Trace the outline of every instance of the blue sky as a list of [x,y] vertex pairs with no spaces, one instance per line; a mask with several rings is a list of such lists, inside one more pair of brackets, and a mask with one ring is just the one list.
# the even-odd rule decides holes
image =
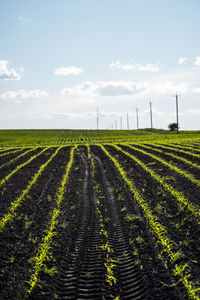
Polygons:
[[17,0],[0,0],[0,6],[0,128],[96,128],[96,111],[98,106],[100,114],[100,128],[115,128],[115,123],[120,129],[120,116],[123,121],[123,129],[126,129],[126,114],[129,113],[130,128],[136,129],[136,106],[139,110],[139,124],[141,128],[150,127],[149,106],[149,100],[153,103],[153,125],[157,128],[166,128],[170,122],[175,122],[175,94],[179,94],[180,129],[200,129],[200,39],[198,38],[200,30],[200,20],[199,16],[200,0],[139,0],[72,0]]

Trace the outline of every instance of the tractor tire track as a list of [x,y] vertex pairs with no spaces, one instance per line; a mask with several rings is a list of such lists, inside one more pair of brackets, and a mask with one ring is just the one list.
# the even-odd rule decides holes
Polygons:
[[120,287],[121,291],[120,299],[125,299],[129,300],[134,299],[147,299],[145,287],[142,275],[137,265],[135,265],[133,256],[131,252],[130,246],[128,240],[128,236],[126,233],[119,214],[117,206],[116,201],[111,184],[108,180],[105,174],[102,162],[99,157],[93,154],[93,156],[98,166],[99,171],[101,175],[102,183],[101,181],[103,192],[105,196],[105,202],[108,214],[108,218],[110,219],[108,226],[109,237],[109,241],[111,246],[114,250],[117,262],[117,274],[116,274],[120,283]]
[[95,215],[94,204],[93,199],[89,193],[89,167],[87,159],[84,153],[81,153],[81,157],[85,168],[84,178],[82,188],[82,210],[80,224],[78,230],[78,235],[74,242],[74,248],[75,250],[71,256],[67,255],[63,258],[66,263],[60,266],[58,281],[56,279],[55,292],[57,294],[59,299],[85,299],[90,300],[101,299],[101,283],[103,279],[103,271],[101,253],[100,249],[98,249],[100,242],[100,238],[98,235],[98,224]]

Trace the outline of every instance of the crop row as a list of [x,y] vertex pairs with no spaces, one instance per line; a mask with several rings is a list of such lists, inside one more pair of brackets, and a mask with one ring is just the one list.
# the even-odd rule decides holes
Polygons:
[[[155,180],[168,192],[177,200],[180,205],[180,209],[186,208],[186,209],[192,213],[199,223],[200,219],[200,215],[199,208],[194,206],[183,194],[183,193],[173,188],[170,184],[166,183],[166,178],[164,175],[163,177],[159,175],[152,169],[146,165],[140,160],[127,152],[122,150],[119,146],[113,146],[124,153],[132,159],[143,168],[146,172],[150,174],[154,180]],[[194,176],[186,171],[184,171],[156,156],[148,153],[147,152],[140,149],[140,150],[132,146],[129,146],[129,148],[133,149],[151,157],[156,160],[157,160],[168,167],[172,169],[179,174],[180,174],[199,186],[199,180],[194,178]]]
[[[41,166],[38,171],[33,177],[32,179],[29,183],[27,187],[23,190],[18,198],[12,202],[9,208],[7,213],[0,219],[0,231],[4,230],[5,227],[8,222],[11,222],[15,215],[15,212],[17,209],[21,204],[28,193],[32,187],[36,182],[46,167],[58,152],[60,149],[61,148],[57,148],[53,155],[52,155],[48,161],[41,165]],[[18,171],[20,169],[18,168],[17,168],[4,179],[2,180],[2,184],[6,182],[12,175],[14,173]],[[35,158],[36,156],[33,156],[32,158],[25,163],[27,164]],[[45,149],[43,149],[37,156],[40,155],[43,152],[47,150]],[[20,166],[21,167],[25,166],[24,165],[24,164]]]
[[[152,164],[148,164],[144,162],[144,157],[138,158],[136,154],[141,152],[135,151],[134,156],[132,152],[132,148],[126,146],[126,151],[125,151],[118,147],[114,147],[118,153],[122,154],[124,158],[130,158],[129,165],[131,162],[131,169],[138,167],[136,171],[140,173],[143,172],[147,181],[147,185],[140,187],[141,192],[145,195],[146,194],[145,189],[149,193],[147,194],[148,198],[154,197],[156,199],[150,201],[153,207],[154,211],[158,213],[159,216],[165,216],[165,221],[169,221],[173,219],[172,228],[172,232],[176,232],[176,239],[180,238],[179,242],[181,243],[180,231],[176,229],[180,229],[184,224],[187,219],[192,218],[192,222],[198,224],[199,218],[199,212],[198,207],[191,203],[185,195],[167,182],[172,178],[168,176],[163,176],[163,170],[161,171],[162,175],[158,174],[157,168],[151,168]],[[177,216],[182,216],[180,223],[176,223]],[[135,176],[133,180],[138,184],[139,176]],[[178,178],[175,175],[172,179]],[[159,195],[162,196],[159,202]],[[159,193],[157,198],[156,191]],[[181,234],[183,239],[184,235],[185,234]],[[132,173],[129,171],[130,175]],[[169,228],[170,223],[168,223]],[[196,215],[196,218],[193,217]],[[140,159],[143,158],[143,160]],[[173,182],[173,180],[170,181]]]
[[[191,281],[189,279],[191,275],[189,272],[190,268],[188,264],[183,265],[178,262],[183,255],[183,253],[175,247],[176,243],[167,236],[167,229],[162,225],[157,217],[153,213],[150,208],[148,204],[139,192],[132,181],[127,177],[127,173],[120,164],[108,151],[104,146],[101,146],[102,149],[110,159],[118,170],[121,176],[126,183],[133,195],[134,200],[137,202],[138,206],[142,208],[145,218],[146,218],[152,233],[156,238],[158,242],[162,247],[162,253],[166,253],[170,260],[173,266],[173,273],[175,277],[177,276],[185,287],[189,296],[193,299],[200,299],[200,297],[195,294],[199,289],[198,284]],[[118,150],[122,151],[119,147]]]
[[[182,164],[183,163],[184,163],[189,166],[187,167],[191,167],[195,168],[200,169],[200,165],[196,163],[194,163],[190,160],[180,156],[180,153],[179,155],[169,152],[167,152],[157,148],[153,148],[152,146],[145,145],[141,145],[140,143],[140,147],[142,147],[142,149],[152,150],[154,152],[158,153],[162,155],[163,153],[165,156],[169,156],[175,159],[176,160],[180,160]],[[181,153],[186,154],[187,154],[191,156],[196,157],[200,159],[200,155],[197,155],[195,156],[189,152],[187,153],[184,151]],[[173,167],[172,164],[171,166]],[[167,149],[166,147],[165,149]],[[181,173],[180,171],[179,173]]]
[[65,189],[71,169],[73,163],[73,159],[74,153],[76,146],[71,149],[70,155],[70,159],[66,167],[66,170],[56,196],[55,203],[56,201],[56,206],[51,214],[51,220],[50,220],[48,228],[44,234],[43,241],[38,247],[36,256],[32,259],[35,263],[32,275],[28,283],[30,287],[27,292],[29,294],[31,293],[36,284],[38,280],[38,275],[44,265],[44,261],[48,259],[49,250],[51,249],[51,244],[53,236],[56,234],[56,224],[57,226],[59,216],[61,212],[60,210],[61,202],[62,204]]
[[[15,224],[20,223],[22,218],[26,231],[26,241],[19,237],[21,248],[31,242],[34,247],[35,254],[29,255],[26,263],[32,266],[26,275],[26,288],[25,295],[32,299],[33,290],[40,285],[41,274],[45,272],[54,278],[57,286],[60,286],[56,278],[60,278],[61,268],[47,268],[48,262],[59,258],[54,256],[56,244],[68,244],[73,254],[67,254],[69,260],[74,257],[75,268],[80,261],[81,271],[72,274],[81,275],[83,271],[90,277],[90,272],[87,273],[85,254],[89,255],[89,248],[93,249],[93,255],[99,259],[98,263],[103,265],[104,279],[103,290],[107,289],[112,297],[117,300],[126,293],[126,284],[125,265],[130,264],[130,268],[134,274],[139,274],[134,267],[139,264],[142,270],[143,258],[138,245],[143,243],[143,239],[133,234],[136,229],[137,219],[142,222],[155,243],[155,255],[172,278],[173,285],[185,293],[191,299],[200,300],[199,292],[200,288],[197,275],[199,262],[198,247],[198,240],[194,240],[196,235],[199,231],[200,217],[198,201],[191,198],[193,186],[195,188],[194,195],[198,195],[200,182],[199,178],[200,160],[199,154],[191,149],[152,143],[138,143],[134,145],[126,143],[116,144],[78,146],[68,147],[69,151],[65,163],[58,159],[59,153],[64,150],[63,146],[52,148],[20,148],[21,153],[13,152],[14,157],[2,156],[7,158],[0,167],[5,172],[0,182],[2,194],[2,201],[10,188],[17,187],[16,178],[23,178],[28,170],[31,175],[31,180],[24,181],[24,185],[19,185],[16,198],[11,200],[6,212],[2,216],[0,220],[0,234],[6,237],[9,232],[15,233]],[[34,206],[33,199],[29,198],[37,185],[35,197],[41,197],[38,201],[37,213],[46,214],[45,221],[40,230],[41,234],[33,236],[29,229],[34,227],[34,219],[31,219],[31,213],[27,214],[28,202],[31,201],[30,206]],[[75,173],[74,160],[78,155],[80,159],[79,164],[81,174],[86,173],[84,180],[79,178],[70,189],[74,190],[75,199],[71,199],[71,206],[67,211],[67,218],[60,222],[63,215],[63,203],[68,203],[69,194],[68,189],[70,178]],[[62,222],[63,232],[67,231],[70,238],[58,243],[58,228]],[[76,220],[80,214],[79,234],[70,223]],[[118,194],[117,190],[123,190],[125,186],[125,193],[130,194],[130,201]],[[55,185],[55,191],[52,198],[48,191],[53,181]],[[50,164],[52,170],[49,176],[44,179],[44,175]],[[182,181],[188,185],[188,194],[181,186]],[[55,177],[57,169],[61,169],[59,177]],[[133,231],[128,239],[127,228]],[[154,189],[161,192],[157,195],[153,196]],[[71,275],[68,268],[62,272]],[[89,234],[85,239],[85,249],[84,247],[83,236]],[[133,254],[128,250],[133,246]],[[79,189],[82,180],[83,190]],[[91,167],[88,175],[88,163]],[[14,260],[11,256],[11,262],[14,266]],[[107,181],[110,175],[113,180]],[[76,277],[76,285],[80,281]],[[98,243],[93,242],[93,236]],[[102,279],[101,271],[98,277]],[[78,207],[78,200],[82,201]],[[134,207],[134,214],[130,213]],[[127,227],[130,222],[133,226]],[[38,165],[34,166],[37,159]],[[41,205],[41,201],[47,203]],[[22,210],[24,203],[26,208]],[[54,298],[58,296],[56,291]],[[143,284],[141,282],[141,293]]]

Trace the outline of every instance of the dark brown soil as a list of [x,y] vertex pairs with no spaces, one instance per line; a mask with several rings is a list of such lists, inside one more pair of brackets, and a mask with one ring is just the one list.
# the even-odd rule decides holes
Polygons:
[[[167,259],[166,255],[160,256],[161,250],[150,230],[142,211],[137,204],[128,187],[111,161],[104,153],[99,146],[91,146],[91,153],[95,163],[95,171],[93,179],[86,146],[79,146],[75,152],[73,165],[65,191],[61,207],[61,212],[56,229],[56,234],[53,239],[49,257],[43,269],[39,274],[39,283],[28,298],[32,300],[52,299],[81,299],[94,300],[101,299],[174,300],[183,299],[186,293],[181,283],[172,274],[173,265],[164,263]],[[56,206],[55,198],[69,159],[70,147],[63,147],[49,164],[17,210],[14,219],[6,225],[5,229],[0,234],[0,299],[23,300],[29,287],[28,282],[33,271],[34,263],[31,259],[36,255],[36,251],[44,236],[51,217],[51,213]],[[185,210],[180,212],[176,200],[170,195],[137,164],[112,146],[106,146],[109,152],[116,157],[150,207],[161,223],[167,230],[168,237],[176,242],[177,250],[180,246],[184,254],[182,262],[192,265],[191,280],[195,281],[199,278],[200,266],[196,262],[200,261],[199,241],[200,231],[196,220]],[[15,175],[5,184],[5,188],[1,194],[1,217],[6,213],[10,205],[25,188],[43,163],[47,161],[56,149],[50,148]],[[200,192],[198,188],[194,190],[194,186],[180,176],[162,166],[160,173],[175,177],[175,181],[169,182],[179,190],[184,191],[194,204],[198,203]],[[102,245],[108,242],[112,250],[109,255],[115,262],[114,273],[117,282],[111,286],[106,281],[106,269],[105,265],[108,253],[102,250]],[[32,151],[20,160],[6,167],[1,174],[2,179],[19,164],[28,159],[42,148]],[[101,204],[99,208],[103,217],[103,223],[108,237],[100,235],[101,225],[97,212],[97,199],[101,199]],[[152,159],[136,151],[124,147],[123,149],[138,157],[145,163],[151,163]],[[155,163],[155,171],[161,169],[161,164]],[[188,243],[182,243],[186,238],[190,239]],[[162,158],[171,160],[163,154]],[[173,161],[180,167],[180,162]],[[158,209],[159,202],[163,209]],[[180,223],[181,230],[176,226]]]

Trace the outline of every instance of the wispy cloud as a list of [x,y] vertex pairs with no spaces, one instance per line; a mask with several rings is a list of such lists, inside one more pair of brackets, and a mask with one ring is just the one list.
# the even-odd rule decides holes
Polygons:
[[200,56],[197,56],[195,59],[195,65],[200,65]]
[[185,64],[188,60],[188,58],[186,57],[181,57],[183,58],[179,58],[178,63],[178,64],[182,65],[180,64]]
[[39,89],[27,91],[23,89],[22,89],[18,91],[9,91],[2,94],[1,97],[3,99],[14,99],[18,98],[22,99],[31,98],[39,98],[48,97],[49,95],[49,93],[47,91],[43,90],[39,90]]
[[28,21],[29,19],[28,15],[22,15],[24,16],[19,16],[18,19],[19,21],[24,22]]
[[160,71],[160,68],[158,64],[144,64],[146,65],[138,64],[123,64],[119,61],[115,61],[117,62],[112,62],[109,66],[109,70],[116,70],[116,69],[129,71],[133,70],[140,71],[144,71],[144,72],[148,71],[152,72],[156,72]]
[[54,73],[56,75],[68,76],[69,75],[80,75],[83,71],[83,69],[81,68],[79,68],[72,66],[68,67],[62,67],[55,70]]
[[179,64],[181,65],[182,63],[182,65],[187,63],[188,62],[192,62],[193,60],[194,65],[195,65],[199,66],[200,64],[200,56],[196,56],[198,57],[189,58],[187,57],[183,57],[179,58],[178,63]]
[[[0,60],[0,79],[7,80],[20,80],[21,78],[21,74],[17,72],[15,69],[9,69],[8,64],[9,66],[9,61],[5,60]],[[20,71],[22,74],[23,70],[21,68]]]

